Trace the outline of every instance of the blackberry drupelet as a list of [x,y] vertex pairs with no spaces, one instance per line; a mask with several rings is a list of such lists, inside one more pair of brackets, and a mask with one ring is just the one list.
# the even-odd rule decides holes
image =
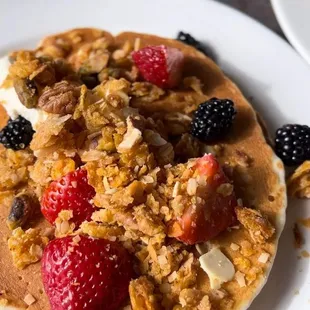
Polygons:
[[228,131],[232,124],[236,114],[237,113],[234,107],[234,103],[230,100],[226,99],[221,99],[213,98],[199,105],[198,109],[195,111],[193,119],[191,125],[191,134],[195,137],[205,142],[213,142],[223,137]]
[[196,48],[198,50],[207,55],[209,55],[208,54],[205,47],[202,43],[198,41],[188,33],[186,33],[182,31],[180,31],[177,36],[177,40],[182,42],[186,44]]
[[306,160],[310,160],[310,127],[303,125],[293,124],[289,124],[283,126],[276,131],[275,146],[275,151],[278,156],[282,159],[285,165],[290,166],[298,165]]
[[21,116],[18,116],[15,120],[9,119],[7,126],[3,128],[0,132],[0,142],[7,148],[15,150],[19,150],[24,149],[31,143],[32,137],[34,133],[31,123],[27,120]]

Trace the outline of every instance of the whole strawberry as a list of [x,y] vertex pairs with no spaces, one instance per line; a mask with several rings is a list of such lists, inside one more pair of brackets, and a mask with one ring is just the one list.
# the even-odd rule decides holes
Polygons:
[[120,244],[102,239],[95,239],[83,236],[75,237],[70,236],[51,241],[46,247],[43,254],[42,263],[42,278],[46,294],[48,295],[52,310],[80,310],[84,309],[91,310],[117,310],[128,297],[128,289],[129,283],[134,274],[131,259],[128,253]]
[[145,80],[162,88],[171,88],[177,86],[180,80],[182,74],[182,70],[184,59],[184,55],[180,50],[162,45],[157,46],[148,46],[141,49],[132,53],[132,58],[142,76]]
[[95,196],[95,191],[93,187],[88,184],[87,173],[86,169],[80,169],[69,173],[59,180],[52,182],[44,192],[41,203],[41,210],[46,219],[53,224],[57,217],[59,212],[63,210],[73,210],[73,221],[77,228],[83,221],[92,219],[90,218],[95,209],[90,200]]

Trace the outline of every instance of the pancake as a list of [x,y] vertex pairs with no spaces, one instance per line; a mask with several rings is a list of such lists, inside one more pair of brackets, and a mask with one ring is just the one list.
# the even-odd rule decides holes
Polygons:
[[[168,130],[172,130],[173,118],[176,114],[187,120],[197,108],[199,104],[213,97],[229,99],[233,101],[238,112],[232,129],[228,136],[215,146],[209,146],[215,152],[218,159],[223,165],[231,164],[234,168],[231,174],[238,197],[242,197],[244,205],[258,210],[267,217],[276,228],[276,233],[274,237],[262,244],[254,244],[249,233],[242,225],[224,232],[211,241],[211,247],[218,246],[234,264],[237,269],[247,276],[246,281],[247,285],[242,287],[235,281],[226,282],[221,286],[231,297],[233,304],[224,304],[211,295],[211,300],[218,309],[247,309],[266,282],[275,257],[279,238],[285,222],[286,194],[283,164],[276,156],[267,142],[254,110],[236,85],[226,77],[217,65],[209,58],[195,49],[175,40],[162,38],[153,35],[125,32],[114,37],[107,32],[93,29],[79,29],[51,36],[41,41],[38,50],[44,53],[52,46],[61,39],[72,39],[72,34],[78,32],[82,37],[81,41],[73,44],[73,48],[65,56],[74,66],[78,67],[76,56],[80,47],[86,43],[102,37],[109,41],[113,46],[114,50],[122,49],[126,42],[130,42],[133,47],[139,38],[140,47],[151,45],[164,45],[180,49],[185,57],[183,73],[183,78],[195,76],[199,79],[202,85],[201,92],[186,88],[176,89],[167,92],[157,100],[148,102],[138,97],[133,97],[130,104],[133,108],[138,108],[141,114],[161,121]],[[0,289],[7,292],[2,296],[6,298],[15,306],[25,307],[24,298],[29,292],[37,301],[26,309],[49,309],[49,303],[47,297],[43,292],[40,269],[40,263],[32,264],[23,270],[18,270],[12,266],[11,254],[8,249],[7,238],[12,234],[6,225],[6,219],[13,196],[11,192],[1,195],[0,230]],[[197,288],[210,294],[210,282],[206,273],[200,268],[197,280]],[[263,264],[259,262],[259,258],[262,253],[269,253],[270,257],[267,263]],[[35,227],[45,228],[51,226],[45,221],[41,219],[35,223]],[[241,247],[240,251],[232,250],[231,244],[237,244]],[[0,109],[0,122],[6,118],[4,111]],[[178,135],[186,133],[187,127],[185,123],[184,129],[179,130]],[[174,134],[171,140],[176,139]]]

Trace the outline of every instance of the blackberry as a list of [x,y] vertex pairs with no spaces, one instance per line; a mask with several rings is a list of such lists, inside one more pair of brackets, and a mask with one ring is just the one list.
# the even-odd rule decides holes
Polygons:
[[0,132],[0,142],[7,148],[15,150],[20,150],[25,148],[31,143],[32,137],[34,133],[31,123],[27,120],[21,116],[18,116],[15,120],[9,119],[7,126],[3,128]]
[[221,99],[213,98],[199,105],[198,109],[195,111],[193,119],[191,123],[191,134],[195,137],[205,142],[212,142],[223,137],[228,131],[232,124],[236,114],[237,113],[234,107],[234,103],[230,100],[226,99]]
[[182,31],[180,31],[177,36],[177,40],[182,42],[186,44],[196,48],[198,50],[207,55],[208,55],[208,53],[205,46],[200,42],[198,41],[188,33],[186,33]]
[[298,165],[306,160],[310,160],[310,127],[304,125],[292,124],[288,124],[283,126],[276,131],[275,146],[275,151],[278,156],[282,159],[285,165],[290,166]]

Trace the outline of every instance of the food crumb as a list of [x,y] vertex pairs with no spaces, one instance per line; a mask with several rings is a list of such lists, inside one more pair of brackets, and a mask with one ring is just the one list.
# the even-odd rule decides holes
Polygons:
[[24,302],[29,306],[36,302],[36,300],[31,294],[27,294],[24,299]]
[[310,253],[308,251],[304,250],[301,252],[301,256],[305,258],[309,258],[310,257]]
[[310,218],[307,218],[303,219],[299,219],[298,222],[299,223],[305,227],[308,228],[310,228]]
[[294,295],[299,295],[299,290],[295,290],[294,293]]
[[237,251],[241,248],[240,247],[238,244],[232,243],[231,243],[230,247],[233,251]]
[[304,244],[304,240],[302,236],[299,228],[297,223],[296,222],[293,229],[294,237],[294,244],[295,248],[302,248],[300,247]]
[[0,298],[0,306],[4,306],[8,305],[8,299],[2,298]]

